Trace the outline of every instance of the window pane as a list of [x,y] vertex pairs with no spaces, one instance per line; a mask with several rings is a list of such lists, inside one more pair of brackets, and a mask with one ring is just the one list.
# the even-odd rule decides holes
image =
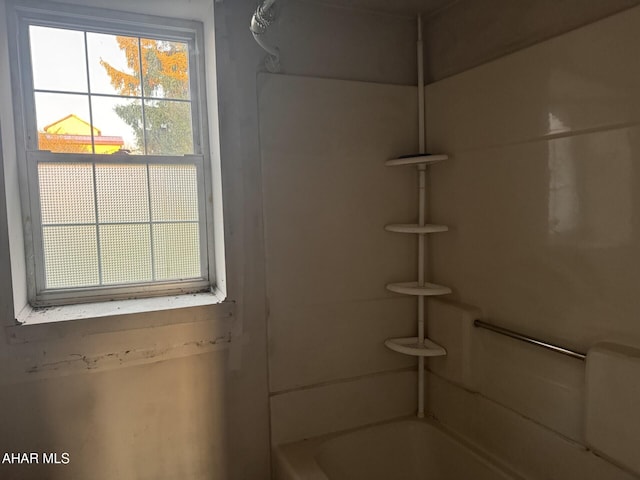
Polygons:
[[95,154],[111,154],[126,150],[126,153],[139,154],[144,154],[144,144],[142,122],[142,112],[141,101],[115,97],[91,97],[92,113],[95,132],[94,136]]
[[153,224],[153,249],[155,262],[156,280],[166,280],[196,278],[201,277],[199,227],[198,223],[178,223],[174,224]]
[[89,111],[88,96],[82,95],[42,93],[36,93],[35,96],[38,136],[38,149],[43,150],[49,150],[53,152],[78,153],[92,153],[90,116]]
[[88,92],[87,81],[84,36],[83,32],[78,31],[36,26],[30,26],[29,29],[34,88],[37,89],[80,92],[84,93]]
[[97,243],[95,226],[48,227],[44,225],[43,233],[45,277],[47,288],[65,288],[99,284],[98,271]]
[[139,225],[126,225],[103,225],[99,226],[103,284],[112,284],[142,282],[152,281],[152,272],[149,224]]
[[149,165],[152,217],[154,221],[198,221],[198,213],[197,171],[195,165]]
[[183,155],[193,153],[193,134],[191,128],[191,104],[184,102],[173,102],[161,100],[145,100],[145,117],[147,125],[146,131],[147,135],[147,155]]
[[145,100],[145,110],[147,145],[147,154],[154,155],[180,155],[193,153],[193,137],[191,121],[191,105],[186,102],[151,100]]
[[66,163],[38,163],[38,175],[41,211],[42,224],[95,223],[94,191],[93,186],[93,170],[91,165]]
[[138,37],[120,36],[88,32],[87,37],[89,72],[92,93],[134,96],[140,96],[141,92],[140,85],[140,63]]
[[98,215],[100,223],[136,222],[149,220],[148,189],[146,165],[114,164],[96,164],[96,179],[98,206]]
[[161,40],[141,39],[144,89],[144,96],[149,97],[179,99],[190,99],[189,84],[188,46],[186,43]]

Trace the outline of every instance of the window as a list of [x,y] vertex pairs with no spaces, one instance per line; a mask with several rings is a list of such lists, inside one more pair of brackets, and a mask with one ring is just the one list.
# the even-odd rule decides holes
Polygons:
[[67,6],[26,3],[13,6],[16,15],[12,73],[17,99],[16,115],[18,152],[21,174],[30,299],[33,305],[51,305],[209,290],[212,280],[211,209],[206,200],[211,197],[203,74],[202,28],[199,23]]

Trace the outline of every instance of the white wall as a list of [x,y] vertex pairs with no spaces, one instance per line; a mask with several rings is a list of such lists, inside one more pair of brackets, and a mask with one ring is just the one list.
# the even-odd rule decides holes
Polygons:
[[[432,280],[454,288],[453,298],[479,307],[484,317],[499,325],[582,351],[603,340],[640,345],[639,306],[636,286],[639,280],[640,241],[636,208],[639,179],[636,164],[640,157],[640,61],[633,49],[640,26],[640,8],[635,8],[426,87],[428,145],[431,151],[451,153],[451,159],[431,168],[431,221],[451,225],[451,232],[432,238],[430,254]],[[561,465],[562,451],[571,452],[571,441],[553,449],[555,461],[535,461],[542,457],[522,454],[563,438],[583,444],[584,363],[485,332],[475,332],[476,350],[472,361],[473,382],[461,386],[481,393],[473,396],[448,382],[460,382],[440,372],[432,381],[432,410],[441,420],[499,454],[508,456],[522,471],[547,478],[569,478]],[[590,459],[578,470],[580,478],[624,478],[622,471],[604,473]],[[524,427],[513,413],[529,419]]]
[[277,3],[279,13],[277,23],[270,30],[269,34],[281,51],[283,72],[289,74],[396,84],[416,84],[416,36],[415,17],[394,15],[346,8],[327,7],[320,2],[314,3],[307,0],[284,0]]

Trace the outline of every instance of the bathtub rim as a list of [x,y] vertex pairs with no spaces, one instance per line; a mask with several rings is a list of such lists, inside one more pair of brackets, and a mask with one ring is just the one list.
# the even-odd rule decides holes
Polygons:
[[501,460],[438,421],[435,417],[430,416],[420,419],[412,415],[399,417],[326,434],[320,436],[279,444],[272,446],[273,471],[275,480],[300,480],[299,473],[302,469],[305,473],[305,480],[331,480],[324,472],[316,459],[323,444],[333,439],[354,433],[390,424],[406,422],[429,425],[452,439],[476,459],[491,468],[510,477],[514,480],[534,480],[518,472]]

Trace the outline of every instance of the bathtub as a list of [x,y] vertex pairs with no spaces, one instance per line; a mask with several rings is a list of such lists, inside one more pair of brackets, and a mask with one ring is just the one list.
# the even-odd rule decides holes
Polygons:
[[363,428],[345,433],[326,436],[288,444],[276,447],[274,453],[275,480],[514,480],[523,478],[500,467],[469,445],[447,433],[436,423],[426,420],[406,419]]

